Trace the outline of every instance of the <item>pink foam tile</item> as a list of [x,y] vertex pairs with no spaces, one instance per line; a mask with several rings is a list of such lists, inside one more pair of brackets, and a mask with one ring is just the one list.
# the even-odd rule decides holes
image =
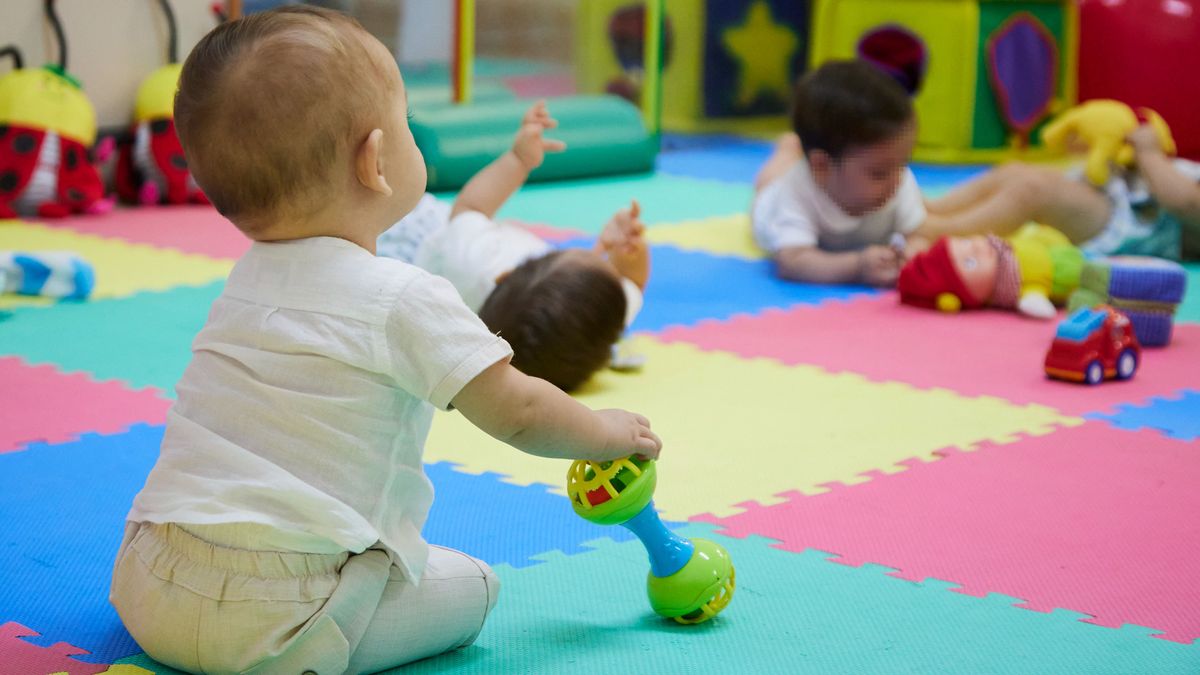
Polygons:
[[118,208],[107,214],[74,216],[57,220],[40,221],[51,227],[64,227],[78,232],[179,250],[184,252],[204,255],[215,258],[237,259],[250,248],[251,241],[211,206],[191,205],[154,207]]
[[518,97],[523,98],[534,98],[566,96],[578,93],[575,78],[571,73],[538,73],[540,74],[511,76],[503,79],[504,85]]
[[39,647],[20,638],[38,638],[38,633],[18,623],[11,621],[0,625],[0,672],[25,675],[56,673],[67,673],[71,675],[93,675],[107,670],[109,665],[89,663],[70,657],[89,654],[89,652],[60,641],[48,647]]
[[1058,322],[1030,320],[1009,312],[990,310],[951,315],[899,305],[893,293],[847,301],[769,311],[760,315],[736,317],[726,322],[708,321],[692,327],[670,329],[661,336],[664,341],[685,341],[707,349],[728,351],[747,357],[768,357],[790,364],[813,364],[831,371],[853,371],[879,381],[899,381],[922,388],[943,387],[968,396],[993,395],[1018,404],[1039,403],[1071,415],[1112,410],[1118,403],[1137,402],[1189,388],[1200,388],[1200,325],[1176,324],[1172,346],[1144,351],[1143,365],[1132,380],[1091,387],[1046,379],[1041,368]]
[[118,381],[97,382],[84,373],[64,374],[51,365],[31,366],[14,357],[0,357],[0,434],[0,453],[17,450],[32,442],[58,443],[73,440],[84,432],[117,433],[136,423],[162,424],[171,403],[159,390],[148,388],[134,391]]
[[548,242],[554,243],[584,238],[590,236],[579,230],[562,228],[539,224],[533,224],[516,221],[511,221],[516,223],[536,236]]
[[798,552],[810,548],[838,553],[845,564],[873,563],[899,569],[895,576],[915,581],[934,578],[961,584],[961,592],[980,596],[993,592],[1024,599],[1023,607],[1043,611],[1061,608],[1093,615],[1091,622],[1115,628],[1127,622],[1162,630],[1166,639],[1189,643],[1200,635],[1200,492],[1200,445],[1180,442],[1153,432],[1124,432],[1099,422],[1092,422],[1006,445],[986,444],[973,452],[942,451],[943,459],[927,463],[910,459],[907,470],[893,474],[871,473],[871,480],[849,487],[834,484],[829,492],[810,496],[787,494],[788,501],[768,508],[750,503],[744,513],[724,519],[703,516],[697,519],[717,523],[733,536],[759,535],[780,540],[779,548]]

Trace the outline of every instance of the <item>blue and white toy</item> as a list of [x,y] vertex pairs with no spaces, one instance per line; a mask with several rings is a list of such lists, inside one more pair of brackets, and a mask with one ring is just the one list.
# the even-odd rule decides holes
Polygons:
[[0,250],[0,292],[63,299],[86,299],[91,293],[95,284],[95,274],[92,265],[74,253],[55,251],[18,252]]

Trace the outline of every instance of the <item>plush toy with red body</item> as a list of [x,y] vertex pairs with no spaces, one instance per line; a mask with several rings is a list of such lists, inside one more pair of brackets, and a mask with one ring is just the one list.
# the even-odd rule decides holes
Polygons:
[[146,205],[162,204],[209,203],[191,176],[173,121],[173,99],[181,71],[181,64],[173,63],[158,69],[144,80],[139,90],[136,103],[133,126],[128,138],[121,142],[115,179],[117,192],[124,201]]
[[59,63],[37,69],[24,69],[19,51],[11,47],[0,51],[13,57],[15,69],[0,78],[0,218],[18,216],[62,217],[74,213],[102,213],[111,210],[114,201],[106,198],[100,176],[94,164],[91,150],[97,135],[95,110],[76,79],[66,72],[67,52],[64,33],[52,0],[45,0],[45,14],[55,32],[59,45]]
[[96,125],[94,109],[77,82],[60,67],[51,65],[36,69],[17,68],[0,78],[0,217],[30,216],[60,217],[75,213],[102,213],[111,209],[112,201],[105,198],[102,182],[93,162],[90,149],[96,138]]

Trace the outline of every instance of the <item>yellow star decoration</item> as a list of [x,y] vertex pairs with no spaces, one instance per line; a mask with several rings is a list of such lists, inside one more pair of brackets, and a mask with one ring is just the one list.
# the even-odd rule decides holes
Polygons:
[[788,98],[791,85],[789,67],[793,54],[799,46],[799,39],[791,29],[776,22],[766,0],[757,0],[750,8],[742,25],[726,29],[723,35],[723,43],[732,56],[739,62],[741,72],[737,102],[740,107],[747,107],[763,92],[776,93],[782,101]]

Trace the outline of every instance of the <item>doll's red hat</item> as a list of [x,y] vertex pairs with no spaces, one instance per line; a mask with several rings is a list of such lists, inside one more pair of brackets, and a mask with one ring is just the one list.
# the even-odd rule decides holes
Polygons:
[[950,312],[963,308],[979,308],[984,303],[972,295],[959,275],[949,254],[949,239],[943,236],[929,249],[912,257],[901,270],[898,280],[898,288],[902,303],[920,307],[939,309]]

